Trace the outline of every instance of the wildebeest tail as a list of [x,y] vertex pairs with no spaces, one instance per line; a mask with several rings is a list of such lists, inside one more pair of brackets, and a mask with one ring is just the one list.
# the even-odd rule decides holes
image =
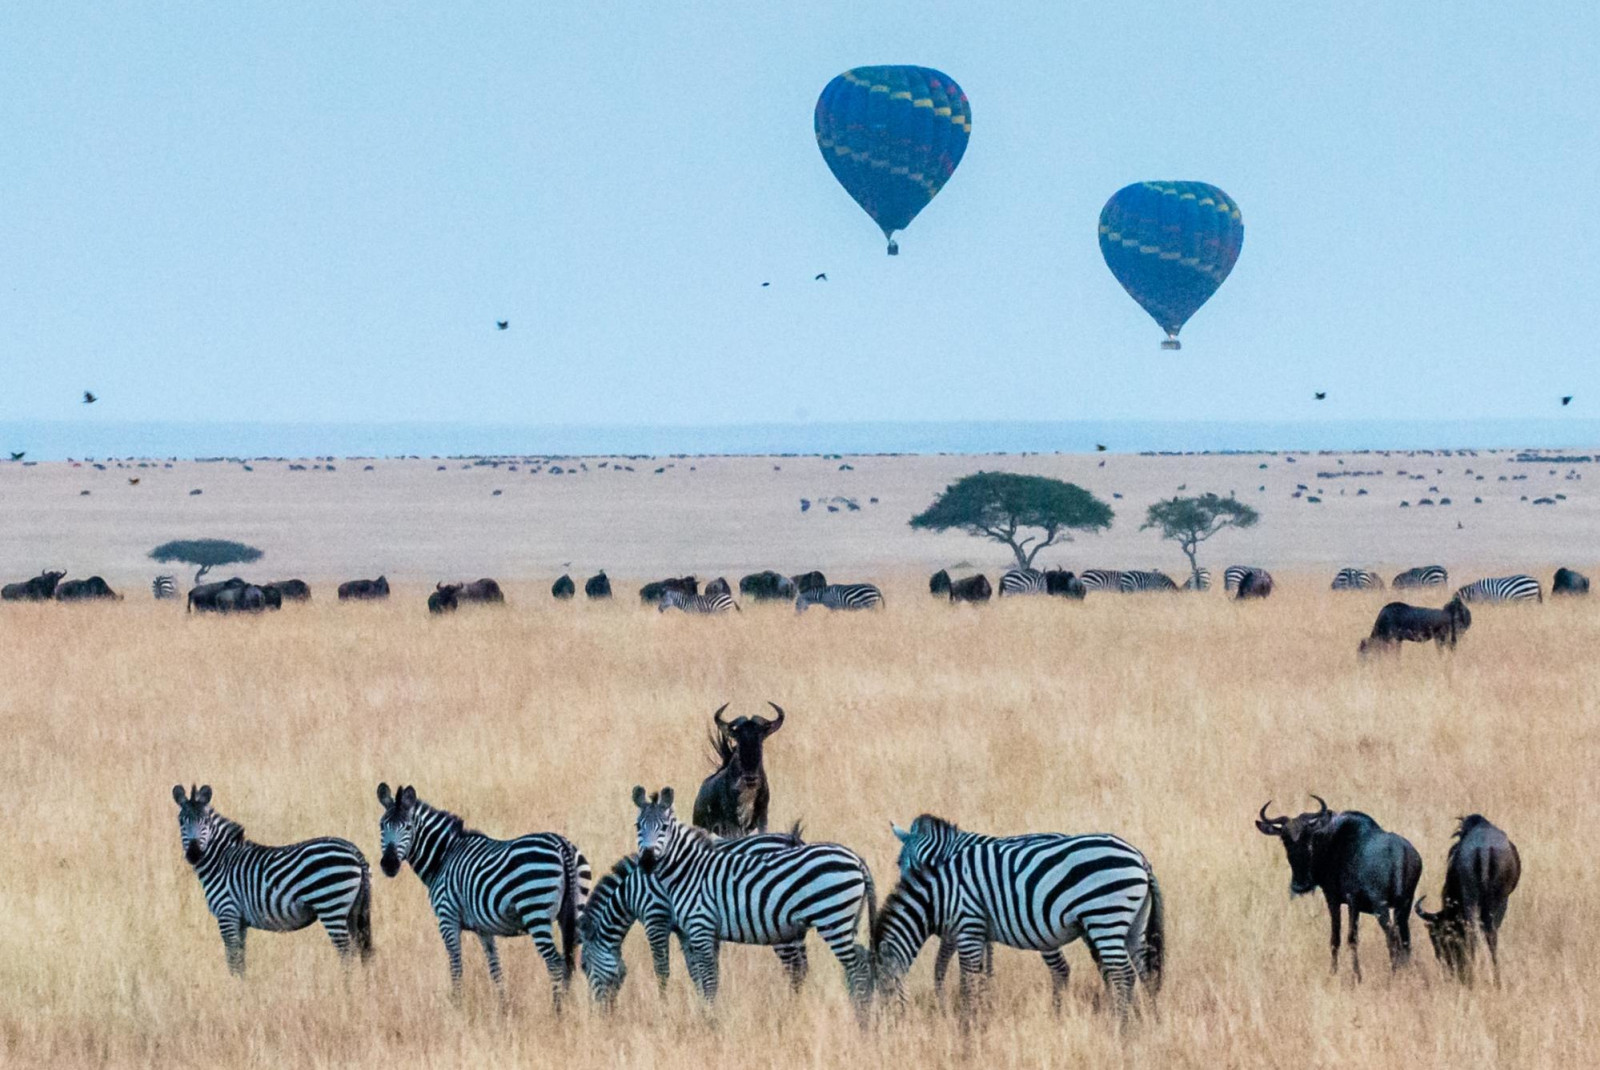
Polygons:
[[371,958],[374,949],[373,944],[371,917],[371,879],[369,866],[363,860],[361,874],[361,884],[351,910],[350,925],[359,958],[364,962]]

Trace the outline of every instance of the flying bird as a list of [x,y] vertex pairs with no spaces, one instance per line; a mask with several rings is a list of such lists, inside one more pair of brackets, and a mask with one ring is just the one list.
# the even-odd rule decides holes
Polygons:
[[1107,451],[1108,447],[1106,445],[1096,443],[1096,452],[1103,452]]
[[140,478],[129,478],[127,482],[131,485],[137,485],[141,482]]
[[1325,391],[1314,392],[1314,398],[1317,400],[1325,400],[1327,395]]
[[770,281],[765,281],[761,283],[761,287],[764,288],[770,287]]
[[827,274],[824,272],[818,274],[814,276],[814,281],[827,281]]
[[1568,395],[1562,397],[1561,402],[1563,406],[1569,405],[1574,396]]
[[11,461],[19,461],[23,460],[26,454],[25,450],[20,452],[11,452],[10,457]]
[[98,400],[97,396],[91,391],[84,391],[83,396],[83,404],[93,404]]

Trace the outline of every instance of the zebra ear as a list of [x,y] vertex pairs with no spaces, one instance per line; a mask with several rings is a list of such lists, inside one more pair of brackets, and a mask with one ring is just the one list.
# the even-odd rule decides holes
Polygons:
[[903,843],[909,841],[911,837],[911,833],[907,830],[903,829],[891,821],[891,829],[898,840]]
[[414,786],[409,785],[401,787],[398,797],[398,801],[404,805],[413,805],[416,801],[416,794]]
[[208,785],[202,785],[195,794],[194,801],[203,806],[209,805],[212,795],[212,788]]
[[392,807],[394,801],[390,786],[385,782],[381,782],[377,787],[377,798],[381,805],[387,809]]
[[632,792],[632,800],[635,806],[641,809],[647,804],[648,798],[646,791],[642,786],[636,785]]
[[187,797],[185,791],[181,785],[174,785],[172,791],[173,797],[177,804],[181,806],[187,801]]
[[673,806],[674,793],[672,787],[668,786],[662,789],[659,795],[659,804],[664,808],[669,809]]

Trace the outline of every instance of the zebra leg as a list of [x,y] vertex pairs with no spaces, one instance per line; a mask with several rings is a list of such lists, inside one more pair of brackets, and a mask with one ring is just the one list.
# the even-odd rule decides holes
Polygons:
[[835,955],[844,971],[847,989],[859,1012],[863,1012],[870,1000],[872,966],[869,952],[855,942],[858,921],[857,912],[852,909],[847,915],[826,920],[817,926],[817,932]]
[[665,996],[670,978],[670,954],[671,932],[670,927],[662,925],[646,925],[646,935],[649,943],[654,971],[658,984],[658,991]]
[[548,920],[543,923],[534,925],[531,930],[532,939],[539,953],[544,960],[552,980],[554,1005],[557,1010],[561,1009],[562,995],[567,985],[568,979],[565,960],[559,951]]
[[246,927],[238,917],[226,916],[218,918],[219,928],[224,945],[226,959],[229,971],[236,976],[243,976],[245,972],[245,939]]
[[808,973],[808,960],[803,939],[792,943],[775,945],[775,952],[787,976],[792,991],[798,993],[802,988]]
[[984,988],[984,964],[989,951],[987,934],[983,929],[970,927],[956,931],[953,936],[960,964],[959,1007],[963,1018],[971,1017],[976,1003]]
[[704,923],[684,932],[683,943],[686,963],[691,979],[707,1002],[714,1003],[717,997],[719,982],[719,946],[714,929],[710,923]]
[[348,959],[353,949],[353,944],[349,928],[349,919],[347,915],[324,915],[320,920],[332,943],[342,959]]
[[491,979],[498,989],[502,983],[502,973],[500,960],[494,937],[486,933],[479,933],[478,937],[486,958]]
[[1052,1008],[1054,1013],[1058,1014],[1062,1011],[1063,997],[1067,990],[1070,977],[1070,967],[1060,949],[1054,949],[1040,953],[1042,958],[1050,973],[1052,984],[1051,988]]
[[936,997],[942,997],[943,986],[949,964],[955,952],[954,940],[945,940],[941,936],[934,963],[934,986]]
[[440,914],[438,918],[438,927],[447,952],[453,998],[459,997],[462,978],[461,927],[458,919],[448,914]]
[[1096,957],[1103,981],[1119,1018],[1126,1020],[1134,1006],[1134,991],[1137,973],[1128,951],[1127,930],[1123,927],[1101,929],[1087,934],[1096,951]]

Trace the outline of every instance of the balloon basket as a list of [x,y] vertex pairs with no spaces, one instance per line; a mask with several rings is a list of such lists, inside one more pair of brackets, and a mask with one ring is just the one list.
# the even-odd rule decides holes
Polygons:
[[887,246],[887,255],[892,256],[897,256],[899,253],[898,243],[890,239]]
[[1160,343],[1160,349],[1171,351],[1181,350],[1181,342],[1175,338],[1170,338]]

